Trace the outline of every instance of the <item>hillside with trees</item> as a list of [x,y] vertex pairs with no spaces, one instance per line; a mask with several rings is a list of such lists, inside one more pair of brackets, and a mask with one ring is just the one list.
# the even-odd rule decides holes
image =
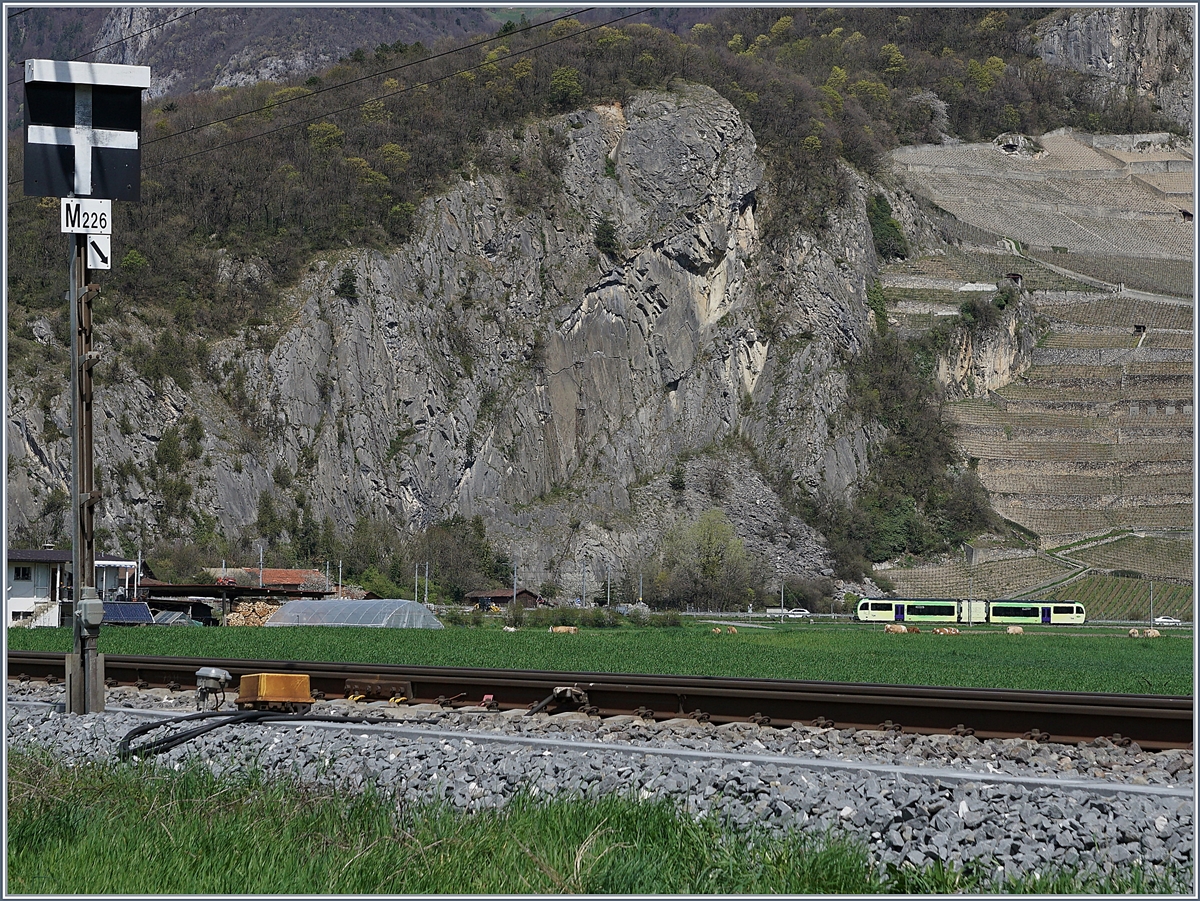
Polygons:
[[[154,546],[163,571],[182,578],[203,555],[244,555],[254,537],[266,538],[280,562],[347,559],[351,573],[404,586],[415,562],[437,559],[442,587],[454,597],[480,582],[504,582],[512,560],[488,543],[496,524],[446,508],[398,525],[373,514],[335,518],[307,493],[298,475],[320,461],[271,462],[271,450],[250,440],[245,448],[271,477],[235,530],[196,504],[188,474],[211,458],[213,421],[226,420],[249,434],[262,431],[262,406],[250,373],[219,348],[232,342],[266,358],[298,316],[294,293],[318,264],[352,248],[387,255],[407,246],[422,232],[424,206],[460,183],[489,178],[501,187],[515,214],[569,208],[572,113],[602,105],[626,108],[637,95],[702,84],[720,96],[748,126],[767,170],[762,188],[749,198],[764,251],[779,254],[840,236],[865,184],[873,185],[865,213],[877,261],[905,256],[918,235],[910,212],[889,207],[888,152],[901,144],[989,138],[1007,130],[1035,134],[1066,125],[1097,131],[1180,130],[1138,95],[1079,92],[1088,76],[1045,65],[1030,45],[1040,10],[846,8],[825,11],[733,8],[675,16],[608,9],[546,22],[510,21],[486,33],[376,42],[347,51],[335,64],[285,79],[152,98],[144,108],[142,202],[115,205],[114,264],[96,306],[99,331],[109,338],[105,362],[95,370],[98,388],[132,383],[212,397],[221,409],[190,410],[156,437],[150,458],[116,460],[101,480],[163,497],[158,513],[105,538],[115,547]],[[809,493],[779,466],[763,461],[763,474],[793,515],[825,536],[828,558],[812,560],[812,572],[859,580],[874,560],[940,551],[997,524],[976,479],[958,466],[952,428],[918,347],[881,335],[866,347],[844,346],[837,362],[846,389],[845,420],[872,437],[868,472],[845,497]],[[9,380],[31,389],[47,416],[38,445],[61,443],[51,417],[66,376],[67,312],[61,301],[63,261],[53,202],[10,192],[8,206]],[[717,516],[703,515],[664,537],[654,591],[671,606],[705,595],[715,604],[734,605],[763,591],[764,576]],[[24,512],[9,541],[66,541],[61,486],[47,483],[38,510]],[[787,323],[776,298],[754,314],[759,331],[800,353],[814,337]],[[605,218],[587,227],[591,253],[619,262],[628,223]],[[368,295],[361,274],[339,267],[333,296],[350,305]],[[450,328],[449,340],[471,381],[469,339]],[[494,384],[472,402],[478,415],[493,413],[502,391]],[[9,182],[19,182],[22,160],[20,136],[10,134]],[[405,453],[413,425],[394,428],[389,460]],[[719,585],[712,560],[736,580]]]

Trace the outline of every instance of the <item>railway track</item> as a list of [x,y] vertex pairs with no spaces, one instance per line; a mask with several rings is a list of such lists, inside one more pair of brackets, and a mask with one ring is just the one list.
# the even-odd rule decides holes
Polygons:
[[[257,673],[307,674],[315,698],[357,697],[365,701],[403,699],[407,704],[430,703],[452,708],[483,707],[498,710],[580,710],[600,716],[630,714],[659,720],[686,717],[717,723],[752,722],[785,726],[796,723],[923,733],[969,733],[981,738],[1021,737],[1072,744],[1107,737],[1119,743],[1132,741],[1147,749],[1193,747],[1193,699],[1189,697],[927,687],[762,679],[532,671],[313,662],[105,656],[105,672],[110,684],[195,690],[197,670],[208,665],[229,671],[236,684],[242,675]],[[65,654],[8,651],[8,679],[65,679]]]

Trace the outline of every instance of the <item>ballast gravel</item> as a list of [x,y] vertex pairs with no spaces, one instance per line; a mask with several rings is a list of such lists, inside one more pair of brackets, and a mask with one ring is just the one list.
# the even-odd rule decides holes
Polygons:
[[[1132,868],[1194,870],[1194,756],[1191,750],[1148,751],[1102,739],[1079,745],[815,727],[797,723],[783,728],[740,723],[717,726],[685,719],[656,722],[628,716],[602,718],[576,713],[550,714],[332,701],[313,704],[314,716],[386,719],[386,725],[301,720],[226,726],[138,763],[177,768],[197,759],[218,774],[248,769],[357,792],[370,784],[410,802],[442,800],[462,810],[501,806],[521,790],[537,796],[569,795],[595,797],[609,793],[670,799],[693,816],[805,832],[848,831],[866,843],[875,866],[923,866],[938,861],[953,866],[975,861],[1008,878],[1057,869],[1119,873]],[[69,763],[112,759],[122,738],[148,720],[138,709],[195,713],[195,693],[109,688],[105,714],[73,715],[58,711],[64,689],[35,681],[9,684],[6,717],[8,744],[41,746]],[[166,726],[133,741],[133,747],[170,733]]]

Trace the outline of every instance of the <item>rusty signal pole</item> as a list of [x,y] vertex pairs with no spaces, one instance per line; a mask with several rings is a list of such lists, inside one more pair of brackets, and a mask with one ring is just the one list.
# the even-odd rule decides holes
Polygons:
[[88,234],[72,234],[70,241],[70,287],[67,298],[70,305],[72,405],[72,448],[73,548],[74,652],[68,660],[68,712],[103,712],[105,697],[103,658],[97,648],[103,605],[96,591],[94,513],[100,494],[94,485],[93,434],[93,390],[92,369],[99,355],[92,348],[92,301],[99,292],[98,286],[88,283],[87,254]]

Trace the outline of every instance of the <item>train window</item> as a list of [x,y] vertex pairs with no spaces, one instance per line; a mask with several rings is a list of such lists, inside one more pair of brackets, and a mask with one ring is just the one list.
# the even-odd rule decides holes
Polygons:
[[1057,605],[1053,607],[1053,614],[1063,614],[1072,615],[1076,612],[1075,605]]
[[1076,609],[1075,612],[1079,615],[1084,615],[1085,612],[1083,607],[1080,605],[1076,605]]
[[1040,616],[1039,608],[1035,606],[1005,606],[993,605],[991,611],[993,616],[998,617],[1031,617],[1036,618]]
[[892,603],[872,602],[869,608],[873,611],[878,611],[883,612],[890,611],[894,608]]
[[954,606],[950,604],[910,604],[907,608],[908,615],[913,616],[953,616],[955,612]]

